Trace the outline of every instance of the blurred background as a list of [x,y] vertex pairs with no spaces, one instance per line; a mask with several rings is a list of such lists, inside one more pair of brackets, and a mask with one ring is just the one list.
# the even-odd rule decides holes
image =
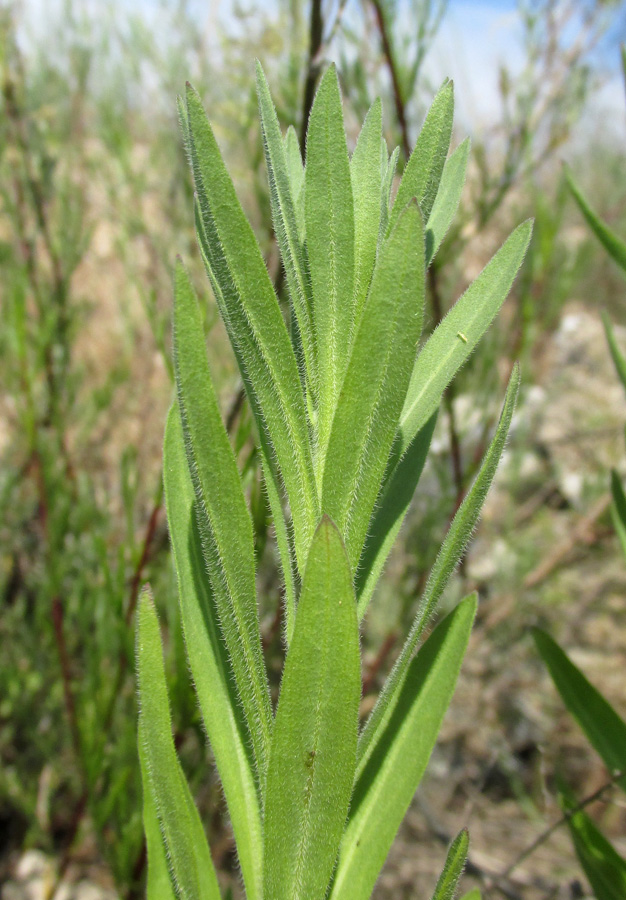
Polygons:
[[[607,351],[601,311],[614,322],[617,341],[626,350],[626,282],[586,226],[567,188],[562,165],[566,161],[591,204],[619,235],[626,236],[626,101],[619,44],[626,39],[626,3],[607,0],[274,0],[256,3],[197,0],[3,0],[0,9],[0,891],[3,900],[128,900],[142,896],[145,865],[136,745],[133,621],[139,590],[150,581],[164,628],[176,743],[204,819],[225,890],[239,898],[236,860],[186,666],[162,500],[161,441],[172,390],[170,351],[171,277],[176,253],[189,265],[203,302],[211,367],[254,513],[264,644],[275,687],[283,664],[275,555],[247,409],[242,404],[236,368],[195,245],[191,183],[178,129],[175,98],[188,78],[200,91],[246,212],[254,225],[272,276],[280,281],[254,90],[254,57],[261,58],[283,124],[304,133],[317,77],[329,60],[338,64],[350,148],[372,99],[383,97],[385,136],[404,164],[433,95],[445,77],[455,78],[455,145],[470,134],[473,150],[458,217],[429,273],[427,324],[432,329],[519,221],[535,216],[533,244],[504,311],[446,396],[426,471],[364,628],[364,715],[398,652],[444,532],[473,477],[491,434],[514,358],[522,362],[523,388],[509,444],[476,537],[445,598],[448,607],[474,587],[481,593],[479,616],[457,691],[427,775],[407,816],[374,895],[378,899],[431,896],[448,841],[465,824],[471,829],[471,861],[463,885],[483,887],[483,896],[531,900],[591,896],[563,827],[543,839],[546,828],[560,817],[556,786],[561,778],[581,797],[599,795],[587,809],[623,854],[626,850],[626,808],[606,782],[607,772],[565,711],[527,634],[533,624],[547,628],[623,716],[626,711],[626,567],[610,522],[610,469],[626,474],[626,400]],[[537,850],[514,865],[536,839]]]

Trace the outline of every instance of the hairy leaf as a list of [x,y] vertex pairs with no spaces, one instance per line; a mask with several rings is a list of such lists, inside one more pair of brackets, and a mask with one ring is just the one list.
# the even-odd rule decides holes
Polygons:
[[350,164],[354,209],[355,251],[355,289],[354,300],[355,306],[354,327],[358,327],[375,263],[380,226],[382,178],[381,163],[382,107],[380,99],[377,99],[370,108],[358,138]]
[[382,144],[382,151],[383,155],[382,164],[381,218],[378,242],[379,248],[382,243],[387,232],[391,207],[391,192],[399,158],[400,148],[397,146],[387,160],[387,153],[386,144],[383,137]]
[[262,655],[257,612],[252,524],[244,496],[235,458],[221,418],[211,379],[198,304],[182,264],[177,264],[174,324],[174,354],[177,392],[189,467],[197,501],[198,521],[223,637],[227,647],[248,727],[259,775],[262,780],[266,768],[272,718],[268,684]]
[[418,205],[412,202],[398,221],[397,226],[381,248],[361,322],[339,398],[327,451],[322,490],[322,508],[335,522],[344,538],[351,565],[355,567],[360,557],[371,516],[397,429],[422,325],[424,300],[424,269],[423,228]]
[[443,170],[439,187],[426,228],[425,240],[426,252],[426,266],[430,265],[457,212],[465,180],[470,148],[470,139],[466,138],[455,150],[446,161]]
[[467,830],[463,829],[455,839],[449,848],[444,869],[438,881],[432,900],[454,900],[456,893],[466,862],[469,844],[469,836]]
[[359,738],[358,754],[359,766],[362,767],[374,750],[397,704],[409,665],[425,627],[433,613],[451,576],[463,554],[477,521],[504,447],[514,408],[519,386],[519,367],[515,366],[508,387],[500,419],[491,443],[484,457],[477,475],[453,520],[432,569],[407,639]]
[[341,846],[339,861],[330,900],[359,900],[370,895],[398,828],[421,780],[434,746],[445,713],[452,697],[476,611],[477,599],[475,594],[466,598],[439,625],[410,664],[392,716],[388,720],[374,752],[364,765],[358,767],[348,824]]
[[176,900],[175,890],[171,882],[167,858],[159,823],[155,801],[153,796],[146,761],[145,738],[140,727],[138,733],[138,752],[141,770],[143,793],[143,822],[146,839],[147,872],[146,885],[146,900]]
[[273,734],[265,805],[264,896],[273,900],[301,900],[324,897],[333,869],[346,818],[354,776],[360,684],[360,656],[354,592],[349,564],[338,530],[327,517],[323,517],[312,543],[299,602],[293,639],[287,655]]
[[354,211],[349,163],[338,79],[335,67],[331,65],[322,78],[312,107],[307,135],[305,179],[305,213],[307,248],[311,277],[319,379],[318,440],[319,444],[318,469],[323,463],[335,409],[348,358],[353,328],[354,308]]
[[401,212],[412,198],[417,198],[424,221],[428,221],[439,186],[451,139],[454,107],[453,81],[446,81],[438,92],[425,119],[414,149],[405,168],[391,212],[387,229],[389,233],[396,223]]
[[233,676],[219,628],[213,595],[205,567],[195,511],[195,495],[188,471],[178,408],[173,406],[168,416],[164,445],[164,484],[168,521],[177,577],[181,615],[188,659],[202,716],[213,752],[228,808],[247,896],[252,900],[262,896],[262,837],[260,804],[249,754],[247,730],[242,718],[238,699],[233,687]]
[[144,758],[150,790],[157,812],[173,879],[182,900],[220,900],[219,888],[214,867],[200,818],[176,755],[171,729],[170,714],[158,621],[153,602],[145,591],[139,601],[137,641],[137,664],[140,708],[139,721],[139,733],[143,741]]
[[304,184],[304,169],[299,141],[294,127],[290,124],[284,139],[284,144],[288,175],[290,180],[291,190],[298,229],[298,233],[301,243],[304,244],[305,238]]
[[312,318],[312,303],[310,281],[305,253],[300,237],[286,155],[279,124],[265,76],[257,60],[257,89],[263,140],[270,190],[270,199],[274,228],[285,270],[293,312],[296,318],[304,359],[307,382],[315,398],[316,394],[316,358]]
[[444,390],[472,352],[504,302],[525,254],[531,235],[532,223],[528,220],[515,230],[478,277],[456,303],[430,337],[419,354],[413,371],[401,420],[400,454],[404,453],[417,433],[438,407]]
[[259,432],[263,431],[275,454],[291,507],[298,565],[303,566],[319,512],[309,440],[307,419],[296,359],[277,299],[255,237],[240,205],[199,97],[192,89],[187,90],[187,116],[189,132],[189,149],[197,194],[201,225],[199,237],[208,274],[237,359]]
[[[539,629],[533,629],[533,636],[538,650],[564,703],[604,762],[611,773],[620,772],[626,773],[626,724],[602,695],[593,686],[552,638],[545,632]],[[626,791],[626,777],[617,782]]]
[[436,412],[418,433],[402,459],[393,469],[393,476],[385,481],[377,502],[356,574],[356,589],[358,601],[358,613],[359,621],[364,616],[379,578],[407,513],[425,464],[437,417]]

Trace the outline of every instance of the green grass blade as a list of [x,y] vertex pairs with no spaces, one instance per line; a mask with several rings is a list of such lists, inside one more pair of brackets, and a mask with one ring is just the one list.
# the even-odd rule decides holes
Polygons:
[[319,405],[318,416],[319,466],[323,463],[333,417],[348,359],[353,329],[354,299],[354,212],[350,172],[339,85],[336,70],[332,64],[323,76],[312,107],[307,135],[305,179],[305,212],[307,249],[311,276],[318,365]]
[[571,192],[585,220],[605,249],[617,264],[626,272],[626,245],[595,213],[590,206],[574,180],[569,169],[565,167],[566,179]]
[[410,665],[392,717],[388,721],[377,745],[375,753],[358,769],[347,828],[342,842],[337,870],[330,900],[359,900],[370,895],[399,826],[420,782],[435,744],[444,716],[453,694],[475,615],[477,598],[475,594],[466,598],[444,619],[425,643]]
[[611,514],[614,528],[618,537],[623,554],[626,556],[626,496],[618,473],[614,470],[611,471],[611,491],[612,495]]
[[376,586],[408,510],[423,469],[432,438],[437,417],[436,412],[418,433],[408,450],[393,471],[393,475],[385,482],[377,502],[356,574],[357,612],[360,621],[364,616]]
[[299,238],[304,245],[305,237],[304,181],[304,169],[299,141],[294,127],[291,125],[287,130],[284,140],[284,148],[287,166],[287,170],[291,188],[291,194],[295,212]]
[[447,81],[438,92],[425,119],[414,149],[405,167],[388,223],[387,233],[394,227],[402,210],[412,198],[417,198],[424,221],[428,221],[438,189],[451,140],[454,108],[453,81]]
[[258,99],[264,149],[270,189],[270,201],[274,228],[285,270],[293,312],[297,322],[307,378],[307,384],[316,397],[316,362],[313,327],[311,315],[312,305],[310,282],[307,263],[299,232],[285,150],[276,112],[265,76],[258,60],[256,71]]
[[287,655],[273,734],[265,805],[264,896],[273,900],[301,900],[324,897],[333,869],[347,814],[355,768],[358,710],[361,690],[359,640],[353,587],[349,564],[338,530],[328,518],[324,516],[315,535],[307,564],[292,643]]
[[394,230],[381,249],[335,413],[325,464],[322,493],[322,509],[333,519],[344,539],[351,565],[355,567],[361,554],[372,513],[397,429],[422,326],[424,299],[424,270],[423,227],[418,206],[415,202],[409,205]]
[[174,324],[174,358],[178,398],[188,461],[198,505],[199,521],[205,557],[208,565],[222,632],[232,665],[235,680],[247,722],[258,772],[262,782],[267,762],[272,719],[269,691],[261,647],[257,611],[252,523],[243,492],[235,458],[221,418],[210,375],[199,307],[183,266],[179,262],[176,272]]
[[463,829],[455,839],[449,848],[445,865],[436,887],[432,900],[454,900],[459,883],[466,863],[469,845],[469,836],[467,830]]
[[168,416],[164,445],[164,486],[169,530],[177,576],[180,607],[187,654],[199,705],[222,785],[236,842],[237,852],[247,895],[252,900],[260,900],[262,893],[262,831],[259,799],[248,747],[249,739],[233,683],[233,677],[218,624],[214,601],[205,566],[195,512],[195,494],[188,471],[182,430],[178,408],[173,406]]
[[157,811],[150,783],[146,761],[145,738],[140,727],[138,733],[138,751],[141,771],[143,792],[143,821],[146,840],[147,871],[146,884],[146,900],[176,900],[176,894],[170,878],[168,863],[158,818]]
[[[584,810],[579,810],[569,818],[568,825],[576,853],[597,900],[622,900],[626,895],[626,860],[618,854],[612,845],[599,830]],[[562,800],[564,812],[576,805],[576,799],[568,793]]]
[[380,226],[382,178],[381,163],[382,115],[381,100],[377,99],[369,110],[359,136],[350,163],[354,208],[355,256],[355,330],[358,325],[375,264]]
[[148,593],[144,591],[139,604],[137,640],[137,663],[140,709],[139,732],[144,741],[144,760],[151,792],[156,807],[173,879],[182,900],[220,900],[219,888],[214,867],[202,824],[177,758],[172,735],[169,706],[158,621],[154,605]]
[[456,303],[430,337],[419,354],[413,371],[402,415],[400,453],[404,453],[417,433],[438,407],[444,390],[472,352],[504,302],[523,259],[531,236],[532,222],[528,220],[515,230],[478,277]]
[[280,308],[256,239],[240,205],[198,95],[189,87],[187,94],[187,115],[189,124],[190,152],[202,227],[199,236],[208,273],[216,292],[216,298],[240,367],[243,382],[255,416],[258,430],[271,434],[271,441],[291,507],[298,564],[303,568],[311,538],[319,517],[319,508],[311,454],[307,418],[297,362]]
[[477,522],[488,490],[490,486],[503,450],[515,405],[520,379],[519,368],[516,364],[510,379],[500,419],[491,443],[483,459],[477,476],[453,519],[431,572],[408,636],[402,650],[360,735],[358,750],[358,764],[360,770],[375,750],[382,733],[394,711],[412,658],[425,627],[435,610],[449,580],[464,552]]
[[457,212],[465,180],[470,148],[470,140],[468,137],[459,145],[446,161],[443,170],[439,187],[426,228],[425,240],[426,250],[426,266],[430,265],[438,250]]
[[619,378],[626,391],[626,358],[619,347],[615,335],[613,328],[607,315],[603,311],[602,318],[608,345],[614,365]]
[[[604,762],[610,773],[626,772],[626,724],[607,701],[587,679],[552,638],[541,629],[533,629],[533,635],[537,648],[564,703]],[[617,782],[626,791],[626,777]]]

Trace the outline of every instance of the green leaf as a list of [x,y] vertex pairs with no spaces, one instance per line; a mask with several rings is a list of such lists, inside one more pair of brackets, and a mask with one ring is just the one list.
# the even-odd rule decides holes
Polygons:
[[[583,810],[578,810],[567,822],[577,855],[584,871],[598,900],[622,900],[626,895],[626,861],[618,853]],[[562,803],[564,810],[571,809],[575,804],[575,799],[569,795]]]
[[439,187],[426,228],[425,240],[426,248],[426,266],[430,265],[457,212],[465,180],[471,140],[467,138],[459,145],[446,161],[443,170]]
[[255,418],[259,433],[263,432],[275,455],[291,506],[297,561],[302,570],[319,511],[305,406],[296,359],[282,314],[256,239],[240,205],[198,95],[189,86],[187,94],[187,114],[189,126],[189,150],[198,198],[199,224],[198,235],[206,268],[240,368],[242,378]]
[[401,420],[400,454],[404,453],[418,432],[438,407],[444,390],[472,352],[504,302],[525,254],[532,231],[532,222],[529,220],[518,227],[448,313],[430,337],[419,354],[413,371]]
[[566,165],[565,174],[568,185],[573,196],[589,226],[611,257],[626,272],[626,245],[593,211],[574,180]]
[[504,447],[514,408],[520,381],[519,368],[516,364],[511,376],[498,426],[475,479],[453,520],[432,569],[411,628],[402,650],[372,711],[359,737],[358,756],[359,766],[363,765],[374,751],[398,701],[409,665],[425,627],[434,612],[451,576],[463,554],[478,520],[482,507]]
[[304,245],[305,237],[304,185],[304,169],[299,141],[294,127],[290,124],[284,139],[284,148],[291,191],[300,241]]
[[145,740],[141,727],[138,732],[138,751],[141,771],[143,791],[143,821],[146,840],[147,869],[146,890],[146,900],[176,900],[176,894],[170,878],[166,853],[162,837],[154,798],[152,794],[146,761]]
[[363,618],[383,569],[407,513],[425,464],[437,418],[437,412],[420,430],[401,460],[393,469],[393,475],[385,481],[376,504],[363,551],[356,573],[356,589],[358,601],[357,611],[359,620]]
[[391,193],[395,174],[399,157],[400,150],[399,146],[395,148],[387,161],[387,148],[383,137],[382,143],[383,163],[382,172],[383,178],[381,196],[381,216],[378,243],[379,248],[382,243],[386,234],[391,206]]
[[385,242],[378,257],[370,289],[337,406],[325,462],[322,492],[322,508],[336,523],[345,541],[351,565],[355,567],[361,554],[371,516],[397,429],[422,325],[424,298],[424,269],[423,228],[418,205],[414,202],[408,206],[391,235]]
[[284,144],[272,98],[261,65],[257,60],[256,72],[258,97],[264,149],[270,188],[270,202],[275,233],[285,269],[292,307],[298,326],[308,384],[315,398],[316,394],[316,358],[312,318],[311,319],[312,303],[309,273],[304,248],[301,242]]
[[626,496],[621,481],[617,472],[612,469],[611,476],[611,489],[612,495],[611,514],[615,530],[619,540],[624,555],[626,556]]
[[454,108],[453,81],[447,81],[438,92],[425,119],[414,149],[405,168],[391,212],[387,228],[388,234],[396,223],[402,211],[412,198],[417,198],[424,221],[428,221],[439,186],[451,139]]
[[247,731],[233,683],[233,676],[219,628],[213,595],[205,567],[195,511],[195,496],[188,470],[178,408],[173,406],[168,416],[164,445],[164,484],[169,530],[176,570],[181,614],[187,654],[199,705],[222,785],[236,842],[238,857],[249,900],[262,897],[262,833],[260,807],[253,769],[250,762]]
[[375,751],[358,769],[347,828],[341,846],[339,861],[330,900],[359,900],[370,895],[398,828],[421,780],[434,746],[445,713],[452,697],[475,615],[477,598],[475,594],[466,598],[439,625],[410,664],[392,716],[388,719]]
[[481,900],[481,894],[478,888],[474,888],[465,894],[464,894],[461,900]]
[[137,641],[137,664],[140,706],[139,733],[143,741],[144,760],[150,792],[156,807],[173,879],[182,900],[221,900],[215,871],[201,821],[177,757],[171,730],[170,714],[158,621],[154,605],[148,593],[144,591],[139,603]]
[[262,781],[266,769],[272,720],[269,690],[261,648],[257,611],[252,523],[243,492],[235,458],[221,418],[211,379],[198,304],[184,269],[179,262],[176,271],[174,326],[174,358],[178,399],[189,467],[197,501],[198,521],[222,633],[232,665],[235,680],[249,730],[258,773]]
[[354,307],[354,211],[349,164],[338,79],[335,67],[331,65],[324,74],[315,97],[308,125],[305,176],[305,213],[307,246],[313,298],[313,316],[316,333],[319,393],[318,428],[318,471],[323,463],[333,417],[348,359],[353,329]]
[[[626,724],[602,695],[592,685],[558,645],[547,633],[539,629],[533,629],[533,636],[538,650],[564,703],[604,762],[610,773],[626,772]],[[626,791],[626,777],[617,782]]]
[[467,857],[469,845],[469,837],[467,829],[463,829],[452,843],[449,849],[444,869],[438,881],[432,900],[454,900],[460,879],[463,873]]
[[273,900],[301,900],[324,897],[333,869],[346,818],[354,778],[359,700],[361,688],[359,642],[354,593],[349,563],[338,530],[327,517],[323,517],[312,543],[299,602],[293,639],[287,655],[273,733],[265,807],[264,896]]
[[613,328],[607,315],[603,311],[602,318],[608,344],[612,359],[619,378],[624,388],[626,389],[626,359],[619,347],[616,340]]
[[355,262],[355,329],[358,326],[374,268],[380,227],[382,178],[381,162],[382,114],[381,100],[377,99],[370,108],[358,138],[356,146],[350,162],[350,169],[354,202]]

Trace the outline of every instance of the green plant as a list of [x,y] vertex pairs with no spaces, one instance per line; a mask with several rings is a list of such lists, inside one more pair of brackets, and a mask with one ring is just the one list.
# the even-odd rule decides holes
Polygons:
[[[426,271],[456,212],[466,169],[447,158],[452,129],[453,86],[447,81],[434,100],[393,200],[391,188],[397,153],[390,155],[382,138],[380,101],[370,108],[351,159],[347,150],[338,80],[333,66],[322,77],[310,114],[304,167],[294,129],[283,138],[261,66],[257,69],[257,88],[274,226],[284,266],[289,297],[289,321],[285,321],[255,237],[239,203],[199,97],[190,86],[178,109],[196,190],[196,230],[207,273],[236,358],[252,414],[283,579],[285,663],[275,715],[260,641],[252,522],[237,465],[221,416],[211,378],[198,303],[181,262],[175,276],[174,357],[177,398],[167,420],[164,451],[165,494],[188,660],[230,816],[247,897],[360,899],[370,896],[396,832],[424,772],[457,679],[476,609],[476,595],[467,596],[418,647],[472,532],[504,446],[519,385],[519,370],[514,367],[499,423],[474,482],[455,515],[432,570],[406,642],[370,716],[359,731],[360,667],[359,628],[418,483],[443,391],[477,345],[507,295],[530,240],[531,223],[518,227],[420,350]],[[175,754],[156,611],[147,592],[141,599],[138,621],[139,744],[144,787],[149,897],[217,898],[221,894],[203,828]],[[464,831],[452,845],[435,897],[450,897],[461,875],[468,844]]]

